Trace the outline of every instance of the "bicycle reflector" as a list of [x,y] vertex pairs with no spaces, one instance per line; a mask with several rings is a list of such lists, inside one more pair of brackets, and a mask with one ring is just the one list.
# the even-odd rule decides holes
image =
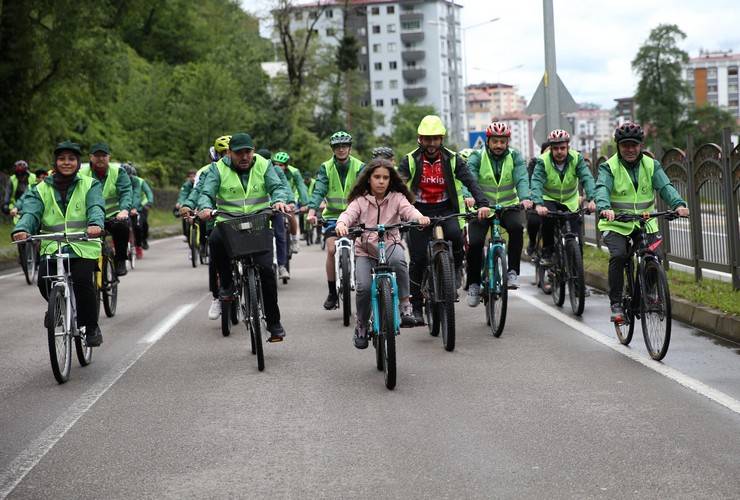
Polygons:
[[648,246],[649,251],[654,252],[661,246],[663,242],[663,238],[659,237],[654,241],[650,244]]

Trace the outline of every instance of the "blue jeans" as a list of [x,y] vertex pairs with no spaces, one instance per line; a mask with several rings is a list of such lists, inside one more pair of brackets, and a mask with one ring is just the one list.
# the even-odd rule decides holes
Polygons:
[[281,213],[275,213],[273,217],[273,229],[275,236],[277,261],[279,266],[286,266],[288,262],[287,247],[287,233],[285,225],[285,215]]

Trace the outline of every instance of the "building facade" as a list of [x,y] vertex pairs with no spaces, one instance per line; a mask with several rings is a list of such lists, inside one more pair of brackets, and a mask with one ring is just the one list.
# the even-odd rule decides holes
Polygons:
[[690,104],[697,106],[709,104],[728,110],[740,120],[739,79],[740,55],[729,51],[701,51],[698,57],[690,58],[688,63],[683,68],[683,75],[691,90]]
[[292,30],[306,28],[307,21],[318,19],[314,27],[320,43],[336,46],[341,38],[345,23],[360,44],[359,63],[361,72],[366,76],[369,90],[362,103],[382,114],[385,122],[374,131],[379,135],[390,135],[392,118],[399,103],[409,102],[433,106],[446,125],[450,141],[463,144],[466,138],[463,82],[462,32],[460,18],[462,5],[448,0],[352,0],[346,5],[342,1],[297,6],[293,14]]
[[518,94],[518,90],[516,86],[503,83],[480,83],[466,86],[466,114],[468,125],[468,131],[477,131],[484,130],[494,117],[523,113],[526,106],[526,98]]
[[615,111],[603,109],[593,105],[579,104],[579,109],[575,112],[566,115],[573,128],[573,135],[571,139],[571,147],[580,151],[585,154],[590,154],[594,148],[598,150],[602,145],[611,141],[615,126],[613,116]]

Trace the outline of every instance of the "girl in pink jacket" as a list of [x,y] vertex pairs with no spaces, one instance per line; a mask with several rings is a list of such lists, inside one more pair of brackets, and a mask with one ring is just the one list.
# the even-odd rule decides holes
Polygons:
[[[368,227],[374,227],[380,224],[387,225],[408,221],[416,221],[423,225],[429,224],[429,218],[425,217],[412,205],[414,198],[388,159],[375,158],[366,165],[348,196],[348,208],[339,216],[336,226],[337,236],[345,236],[351,226],[364,224]],[[370,289],[372,267],[377,262],[378,250],[378,235],[374,231],[363,234],[355,243],[355,266],[357,323],[354,334],[354,345],[359,349],[368,348],[368,339],[367,330],[370,317],[371,295]],[[409,278],[404,245],[397,229],[386,233],[386,260],[396,274],[401,312],[402,326],[414,326],[412,309],[409,299]]]

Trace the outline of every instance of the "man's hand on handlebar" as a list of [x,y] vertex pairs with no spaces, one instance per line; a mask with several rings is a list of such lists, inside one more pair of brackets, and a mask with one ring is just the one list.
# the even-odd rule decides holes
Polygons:
[[533,208],[534,204],[533,203],[531,200],[526,200],[526,199],[521,201],[521,204],[525,210],[529,210]]
[[211,215],[213,210],[208,208],[204,208],[206,209],[202,209],[198,214],[198,217],[202,220],[206,221],[211,219]]
[[472,197],[468,197],[463,199],[467,208],[473,208],[475,204],[475,199]]
[[13,241],[22,241],[27,239],[30,235],[26,232],[21,231],[21,232],[14,233],[12,236]]
[[612,209],[608,209],[606,210],[602,210],[600,213],[600,217],[605,219],[609,221],[610,222],[614,221],[615,217],[615,213]]
[[542,205],[537,205],[535,208],[537,214],[542,217],[546,216],[549,212],[548,208],[546,206]]
[[137,216],[138,214],[138,213],[137,209],[133,208],[130,211],[130,215],[133,216]]
[[288,205],[282,202],[276,202],[276,203],[272,205],[272,209],[276,211],[279,211],[283,213],[288,213],[293,211],[290,209],[290,205]]
[[99,237],[102,233],[102,228],[98,226],[94,225],[89,225],[87,228],[87,233],[88,237],[93,238]]
[[115,218],[118,220],[125,220],[127,219],[129,215],[129,211],[127,210],[121,210],[116,216]]
[[675,210],[676,214],[680,217],[689,217],[689,209],[684,206],[680,206],[682,207],[677,207]]
[[490,208],[488,207],[480,207],[477,212],[479,221],[480,220],[484,220],[489,216],[490,212]]

